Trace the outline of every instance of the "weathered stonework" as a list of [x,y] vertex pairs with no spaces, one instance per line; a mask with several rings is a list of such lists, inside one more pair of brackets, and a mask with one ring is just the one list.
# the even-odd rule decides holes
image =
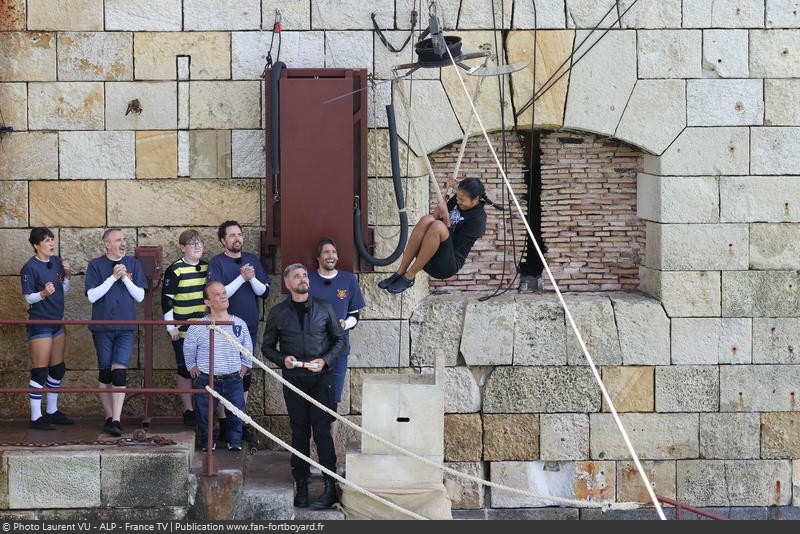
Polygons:
[[[426,373],[444,364],[445,463],[536,495],[512,493],[445,476],[453,507],[498,519],[578,518],[574,499],[587,506],[629,501],[649,504],[650,497],[611,412],[612,402],[657,494],[742,515],[763,507],[778,516],[800,505],[800,453],[797,449],[798,271],[800,134],[797,12],[790,2],[655,2],[556,0],[541,2],[438,1],[444,33],[463,37],[463,52],[487,51],[490,63],[521,64],[516,72],[480,81],[461,67],[423,68],[396,80],[394,68],[408,60],[429,13],[423,11],[411,33],[412,2],[306,1],[8,0],[0,3],[0,121],[0,202],[0,318],[25,319],[18,272],[30,255],[29,228],[43,224],[55,232],[59,256],[71,260],[74,274],[64,317],[85,320],[92,310],[83,290],[86,264],[104,251],[99,236],[110,225],[125,229],[130,255],[140,246],[163,246],[164,265],[177,258],[176,236],[186,227],[198,227],[206,244],[205,259],[218,252],[216,225],[229,218],[245,224],[245,248],[258,254],[272,196],[263,69],[280,60],[289,68],[365,68],[369,71],[366,216],[378,258],[388,257],[398,244],[399,220],[392,175],[386,105],[393,104],[398,126],[400,175],[410,227],[433,206],[459,158],[459,176],[479,176],[505,211],[488,210],[487,236],[477,242],[461,272],[447,281],[418,276],[414,287],[397,297],[375,287],[401,260],[357,273],[368,305],[351,337],[350,369],[339,413],[360,423],[363,377],[368,374]],[[258,422],[285,440],[290,435],[285,406],[275,378],[259,371],[247,406]],[[93,386],[97,381],[96,357],[86,325],[68,325],[66,386]],[[0,328],[0,387],[20,387],[28,382],[25,329],[4,324]],[[542,224],[543,290],[518,290],[519,258],[528,233],[520,221]],[[154,382],[165,387],[174,385],[174,355],[165,335],[154,336]],[[97,395],[63,396],[64,411],[101,417]],[[16,394],[0,407],[1,417],[28,417],[27,397]],[[130,374],[131,384],[142,380],[145,348],[139,335]],[[373,12],[388,41],[398,46],[410,35],[409,47],[399,54],[387,49],[372,29]],[[342,424],[336,445],[341,461],[347,441],[360,442],[360,433]],[[264,309],[283,298],[279,275],[274,280]],[[3,463],[0,498],[9,500],[8,463]],[[141,395],[126,403],[126,415],[142,412]],[[542,185],[539,197],[529,196],[531,175]],[[159,410],[175,409],[168,399],[157,399]],[[487,136],[471,113],[471,96]],[[151,313],[161,315],[156,289]],[[81,504],[92,505],[87,494],[74,494]],[[594,365],[610,395],[603,397]]]

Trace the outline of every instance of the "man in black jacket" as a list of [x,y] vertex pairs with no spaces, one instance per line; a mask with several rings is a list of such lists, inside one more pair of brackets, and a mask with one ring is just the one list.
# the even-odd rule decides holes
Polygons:
[[[286,299],[272,307],[267,316],[261,349],[263,356],[281,368],[284,379],[320,404],[335,412],[336,408],[334,377],[330,370],[345,348],[344,334],[334,309],[327,301],[309,295],[309,282],[307,270],[302,264],[294,263],[283,270],[284,283],[290,294]],[[331,472],[336,472],[336,453],[329,427],[334,417],[284,385],[283,393],[290,421],[292,447],[306,456],[310,456],[310,438],[314,439],[320,464]],[[300,457],[291,455],[292,474],[296,485],[295,507],[309,507],[308,484],[310,465]],[[317,509],[328,509],[338,501],[335,479],[326,473],[324,477],[324,491],[310,506]]]

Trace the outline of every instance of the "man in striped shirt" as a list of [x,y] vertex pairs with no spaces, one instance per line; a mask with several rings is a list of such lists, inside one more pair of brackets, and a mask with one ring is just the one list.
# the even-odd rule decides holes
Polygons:
[[[231,325],[218,325],[227,335],[220,332],[214,332],[214,358],[213,371],[210,366],[210,333],[207,325],[189,325],[184,341],[184,356],[186,365],[197,389],[205,389],[213,375],[213,389],[241,411],[245,411],[244,393],[242,379],[252,367],[252,362],[247,354],[252,354],[252,341],[246,323],[240,318],[228,313],[228,299],[225,287],[221,282],[210,282],[203,291],[207,314],[200,319],[214,323],[223,321],[235,323]],[[209,407],[209,394],[197,394],[196,399],[196,408],[197,424],[202,450],[207,452],[209,415],[215,412],[219,403],[217,399],[213,398],[213,407]],[[243,422],[226,408],[228,450],[241,451]],[[239,344],[234,347],[227,337],[229,336]],[[239,351],[238,345],[243,347],[246,352]],[[212,451],[216,440],[212,440]]]

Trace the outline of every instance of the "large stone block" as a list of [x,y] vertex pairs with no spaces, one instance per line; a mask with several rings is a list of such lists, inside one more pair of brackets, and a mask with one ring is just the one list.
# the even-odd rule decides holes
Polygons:
[[[655,408],[654,387],[654,368],[650,366],[603,366],[602,371],[602,378],[607,392],[617,412],[653,412]],[[602,407],[604,412],[610,412],[610,407],[604,396]]]
[[483,423],[479,413],[470,414],[450,414],[444,416],[444,460],[450,462],[465,462],[482,460]]
[[30,212],[31,225],[54,227],[93,227],[102,226],[105,222],[106,196],[104,180],[60,181],[56,183],[48,181],[30,182]]
[[[584,48],[576,52],[581,55],[581,62],[573,64],[570,73],[569,91],[564,117],[564,127],[609,135],[613,134],[625,108],[626,103],[636,83],[637,71],[636,42],[644,32],[622,31],[603,33],[601,38],[590,33],[587,37],[583,32],[577,32],[576,36],[579,41],[588,37]],[[606,57],[615,57],[615,69],[608,69],[604,62]],[[640,58],[639,70],[641,74],[642,67]]]
[[617,462],[617,473],[616,486],[618,503],[631,502],[648,503],[652,502],[644,477],[655,494],[674,499],[676,494],[675,473],[675,461],[650,461],[640,462],[645,477],[632,461]]
[[632,447],[639,459],[658,460],[696,458],[698,454],[698,415],[694,413],[675,413],[653,414],[624,413],[619,415],[621,429],[611,414],[590,414],[590,457],[608,460],[619,460],[632,459],[632,453],[623,439],[623,429]]
[[157,225],[204,225],[211,221],[226,221],[233,213],[242,225],[249,225],[259,220],[259,182],[252,180],[192,180],[192,186],[195,198],[192,203],[186,202],[186,187],[181,181],[169,180],[150,180],[146,181],[116,181],[108,183],[108,219],[110,224]]
[[745,460],[741,461],[703,460],[683,460],[677,462],[677,499],[684,502],[690,502],[699,507],[718,506],[728,507],[735,506],[775,506],[788,505],[791,501],[791,462],[787,460]]
[[587,355],[595,365],[617,365],[622,363],[622,357],[619,337],[613,308],[610,299],[606,296],[596,294],[584,295],[564,295],[564,300],[574,321],[566,323],[567,365],[588,365]]
[[491,482],[505,486],[510,489],[492,487],[491,492],[491,507],[498,508],[541,507],[557,505],[574,505],[580,502],[593,503],[599,507],[601,503],[613,501],[616,493],[616,470],[614,462],[491,462],[490,467]]
[[[177,80],[177,73],[176,56],[191,56],[190,80],[221,80],[230,79],[230,32],[172,32],[154,31],[152,32],[138,32],[134,34],[134,51],[135,79],[144,80]],[[181,19],[179,15],[175,20],[179,23]]]
[[687,124],[691,126],[743,126],[752,125],[759,126],[764,124],[764,109],[763,80],[735,80],[696,79],[698,80],[687,80],[686,90]]
[[720,379],[720,404],[719,411],[724,412],[766,412],[795,411],[797,407],[796,385],[800,379],[800,368],[796,365],[727,365],[719,367]]
[[597,412],[600,408],[601,402],[599,389],[589,367],[569,367],[557,366],[521,367],[497,366],[486,379],[484,390],[483,413],[589,412]]
[[700,458],[711,459],[758,459],[761,454],[761,416],[756,413],[700,413],[699,417],[700,429]]
[[718,368],[714,365],[669,365],[655,367],[655,408],[657,412],[664,413],[689,412],[717,412],[719,408],[719,381]]
[[102,454],[101,492],[103,506],[112,506],[116,503],[124,503],[131,507],[184,506],[189,503],[189,484],[186,472],[190,463],[189,450],[179,450],[176,445],[160,451],[133,452],[125,451],[118,453],[107,451]]
[[483,418],[483,444],[482,459],[486,461],[526,461],[539,459],[540,425],[540,416],[536,414],[485,414]]
[[[511,75],[515,108],[521,112],[517,120],[519,125],[531,125],[534,121],[537,127],[560,127],[563,123],[563,115],[566,103],[566,96],[569,85],[568,77],[561,75],[564,58],[570,57],[575,36],[575,32],[571,30],[559,31],[513,31],[509,33],[506,43],[509,65],[525,61],[531,61],[526,68]],[[521,111],[527,105],[528,109]]]
[[[7,227],[23,227],[27,226],[28,220],[28,182],[20,181],[0,180],[0,225]],[[38,182],[31,182],[32,186]]]
[[[59,134],[54,132],[19,132],[2,140],[2,148],[5,157],[0,158],[0,180],[11,180],[24,176],[34,177],[41,180],[54,180],[59,178]],[[8,122],[8,126],[15,127],[14,123]]]
[[[29,32],[1,32],[0,37],[0,55],[4,56],[4,60],[0,65],[0,80],[7,81],[27,80],[46,81],[56,81],[56,33],[28,31]],[[29,26],[30,31],[34,29]]]
[[725,317],[800,317],[800,296],[796,290],[800,281],[800,274],[796,271],[754,271],[722,271],[721,276],[721,314]]
[[[482,302],[470,301],[466,303],[460,348],[460,352],[467,364],[472,366],[491,365],[507,365],[512,363],[513,359],[515,312],[515,303],[513,298],[500,297]],[[487,332],[492,332],[492,336],[487,336]]]
[[515,299],[516,304],[515,308],[516,314],[514,325],[513,350],[513,364],[518,365],[562,365],[566,363],[566,324],[564,310],[556,298],[548,295],[534,295],[530,297],[519,295]]
[[121,0],[106,0],[105,5],[105,30],[112,30],[135,31],[141,32],[166,31],[180,31],[182,22],[182,3],[166,2],[155,0],[143,0],[135,4]]
[[63,32],[58,34],[58,75],[60,81],[97,80],[131,80],[133,76],[133,39],[132,34],[121,32]]
[[741,127],[711,127],[705,128],[689,127],[684,129],[672,144],[659,157],[644,155],[644,171],[652,174],[693,176],[714,175],[744,175],[750,173],[750,129]]
[[[444,408],[443,387],[432,382],[433,376],[413,375],[384,375],[372,374],[364,376],[363,391],[362,426],[380,438],[417,454],[437,457],[443,456]],[[395,450],[377,439],[366,435],[362,439],[362,453],[369,455],[393,454]]]
[[757,364],[795,364],[800,363],[800,355],[796,349],[800,344],[800,336],[798,332],[800,328],[800,318],[766,317],[768,318],[753,318],[752,323],[753,340],[752,345],[752,352],[753,356],[752,363]]
[[[654,154],[662,153],[686,125],[686,96],[685,82],[681,80],[638,80],[633,91],[615,132],[615,137],[640,147]],[[663,126],[655,129],[651,127],[654,120]]]
[[[101,130],[104,126],[103,118],[104,104],[104,85],[100,82],[43,82],[29,84],[29,128],[37,130]],[[86,152],[81,153],[86,163]],[[102,178],[106,176],[102,175],[88,176]]]
[[[23,450],[6,453],[8,460],[9,509],[62,508],[91,508],[101,506],[101,454],[98,450],[90,451],[65,451],[58,453],[48,452],[42,455]],[[75,480],[80,480],[81,484],[76,484]]]

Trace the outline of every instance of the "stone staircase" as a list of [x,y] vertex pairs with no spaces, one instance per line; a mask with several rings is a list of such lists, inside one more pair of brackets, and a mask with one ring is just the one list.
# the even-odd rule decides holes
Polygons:
[[[209,458],[195,446],[195,431],[178,425],[153,427],[145,431],[125,423],[122,439],[101,434],[102,422],[90,418],[49,431],[29,430],[27,420],[2,420],[3,435],[0,439],[0,519],[61,520],[79,517],[89,520],[336,520],[346,518],[340,509],[322,510],[300,509],[293,506],[294,491],[290,473],[289,452],[248,449],[232,452],[220,447],[212,454],[217,473],[206,475]],[[310,481],[310,495],[315,498],[322,490],[322,476],[316,473]]]
[[[217,450],[214,455],[218,470],[216,475],[203,475],[203,453],[197,450],[190,469],[197,481],[197,495],[195,503],[190,510],[188,518],[198,520],[335,520],[346,519],[341,509],[319,510],[293,507],[294,487],[289,464],[290,453],[284,451],[258,450],[235,452]],[[309,494],[313,498],[323,491],[322,475],[312,473],[309,483]]]

